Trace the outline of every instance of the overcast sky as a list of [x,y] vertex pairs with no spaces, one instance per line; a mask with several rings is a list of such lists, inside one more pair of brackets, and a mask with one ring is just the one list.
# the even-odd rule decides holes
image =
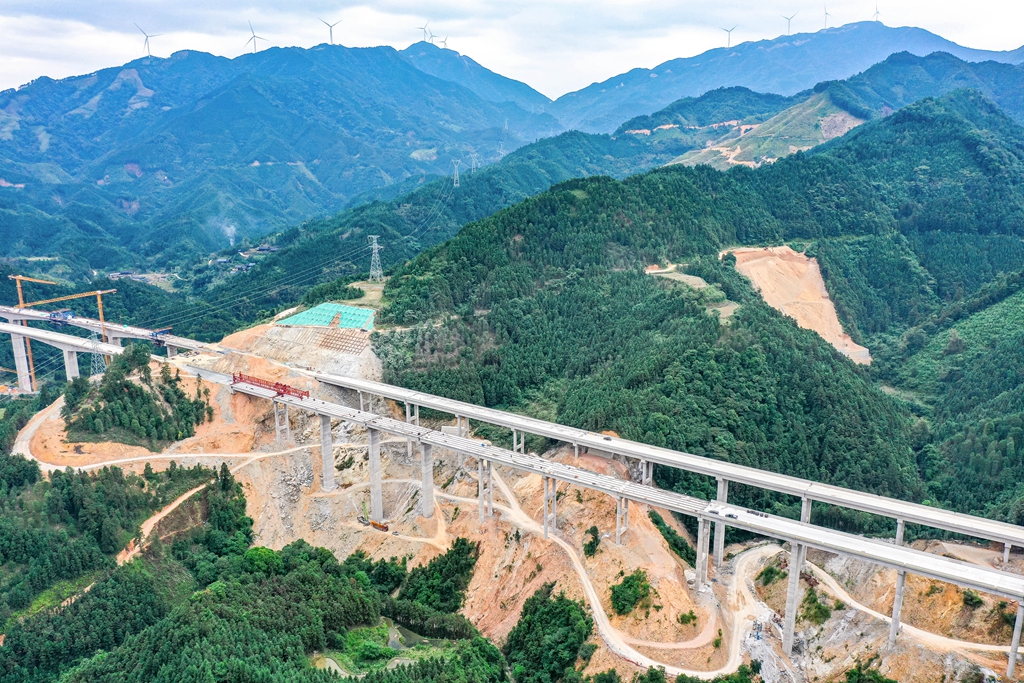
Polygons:
[[[781,14],[794,14],[792,32],[815,31],[823,27],[824,11],[820,1],[795,0],[453,0],[434,2],[387,0],[377,2],[305,0],[0,0],[0,89],[17,86],[42,75],[59,78],[122,64],[143,55],[144,38],[133,22],[153,35],[152,54],[163,58],[180,49],[195,49],[233,58],[246,50],[250,20],[257,34],[265,38],[259,46],[312,46],[328,40],[328,29],[318,19],[339,23],[334,30],[334,42],[357,47],[387,45],[402,49],[422,37],[416,28],[429,20],[431,30],[441,38],[448,35],[448,46],[505,75],[525,82],[552,98],[636,67],[652,67],[671,58],[691,56],[726,43],[722,28],[737,25],[732,43],[773,38],[786,32]],[[974,0],[970,3],[945,0],[883,0],[877,5],[883,22],[892,26],[919,26],[966,46],[994,50],[1014,49],[1024,44],[1024,0]],[[832,0],[828,5],[830,26],[871,19],[876,7],[873,0]]]

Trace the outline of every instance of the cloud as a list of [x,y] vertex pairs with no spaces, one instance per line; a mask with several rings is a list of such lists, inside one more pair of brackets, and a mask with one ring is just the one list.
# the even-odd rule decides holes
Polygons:
[[[449,37],[448,46],[503,74],[526,82],[553,98],[635,67],[651,67],[672,58],[691,56],[725,43],[720,27],[738,25],[732,43],[772,38],[786,31],[781,14],[798,13],[792,24],[794,33],[821,29],[823,11],[818,0],[723,0],[712,4],[704,0],[516,0],[449,0],[429,3],[395,0],[377,2],[312,0],[284,3],[279,0],[163,0],[6,0],[0,10],[0,88],[15,87],[42,75],[58,78],[118,65],[143,55],[144,38],[133,23],[158,36],[150,42],[154,56],[164,56],[181,49],[196,49],[234,58],[246,50],[250,22],[269,45],[308,47],[328,40],[328,31],[317,19],[343,22],[334,29],[335,42],[357,47],[389,45],[402,49],[421,37],[416,28],[428,19],[435,34]],[[1007,3],[1003,0],[977,0],[966,17],[960,5],[944,0],[901,0],[898,4],[881,2],[882,19],[889,25],[918,25],[969,47],[999,50],[1019,48],[1022,39],[1017,28],[1024,24],[1024,3]],[[874,0],[834,0],[828,4],[834,25],[870,19],[875,9]]]

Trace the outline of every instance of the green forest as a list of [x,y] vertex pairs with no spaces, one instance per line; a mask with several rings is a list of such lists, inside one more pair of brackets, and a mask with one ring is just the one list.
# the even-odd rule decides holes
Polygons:
[[209,402],[209,390],[197,382],[195,397],[190,398],[181,387],[180,373],[176,370],[172,376],[168,365],[162,363],[158,380],[153,379],[150,367],[150,348],[146,345],[129,345],[123,353],[113,357],[100,382],[96,386],[82,375],[68,384],[62,414],[70,441],[109,440],[144,445],[155,451],[161,450],[158,444],[181,440],[195,435],[195,427],[213,418],[213,409]]
[[[411,329],[374,338],[388,381],[465,400],[527,411],[555,405],[554,420],[592,430],[611,429],[628,438],[849,487],[1014,520],[1024,511],[1017,475],[1021,417],[1016,399],[1017,325],[1005,325],[998,335],[986,320],[1014,320],[1024,214],[1024,130],[976,92],[959,91],[943,98],[923,100],[816,149],[756,170],[669,167],[619,181],[608,178],[573,180],[482,221],[466,225],[459,235],[396,269],[385,290],[387,306],[379,318]],[[818,259],[844,326],[878,357],[871,369],[856,367],[819,338],[767,306],[719,252],[737,244],[777,244],[794,239]],[[711,293],[645,275],[642,266],[679,261],[741,307],[726,323],[716,318]],[[708,479],[658,467],[658,484],[705,497],[714,495]],[[822,519],[839,528],[892,533],[887,524],[829,508]],[[793,500],[738,488],[736,501],[795,516]],[[965,474],[981,471],[993,486],[971,486]],[[983,424],[965,417],[970,409],[989,418]],[[959,341],[949,342],[955,320]]]

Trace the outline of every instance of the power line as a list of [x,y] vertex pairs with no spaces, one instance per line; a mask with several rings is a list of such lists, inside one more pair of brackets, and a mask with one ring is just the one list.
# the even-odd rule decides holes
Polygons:
[[[219,301],[212,302],[209,308],[189,314],[170,313],[139,323],[149,327],[189,322],[250,302],[253,298],[271,293],[298,283],[302,279],[339,261],[353,258],[371,249],[372,245],[367,245],[334,256],[321,263],[283,277],[268,286],[252,289],[241,295],[227,297]],[[454,194],[454,188],[446,178],[426,216],[419,221],[414,230],[400,239],[403,241],[411,240],[426,229],[431,228]]]

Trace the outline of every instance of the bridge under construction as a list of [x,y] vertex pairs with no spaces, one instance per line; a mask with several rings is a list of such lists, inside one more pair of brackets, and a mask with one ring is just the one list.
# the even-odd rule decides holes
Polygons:
[[[706,590],[711,561],[717,566],[722,560],[725,527],[730,526],[790,543],[791,560],[783,633],[783,651],[793,652],[800,574],[810,548],[857,558],[897,570],[897,581],[889,641],[894,644],[900,629],[900,613],[907,572],[1017,601],[1018,608],[1008,653],[1007,677],[1014,674],[1024,618],[1024,576],[919,551],[903,545],[904,525],[909,522],[1003,542],[1007,556],[1011,545],[1024,546],[1024,527],[822,484],[612,437],[376,382],[312,373],[317,381],[356,393],[360,408],[311,396],[308,392],[246,376],[221,374],[193,368],[203,379],[229,385],[232,391],[272,402],[278,440],[291,440],[289,410],[297,410],[320,418],[322,487],[326,492],[335,488],[331,423],[334,419],[361,425],[369,434],[370,516],[375,521],[384,522],[381,433],[400,437],[419,450],[421,465],[421,515],[431,517],[434,513],[433,461],[436,448],[477,462],[479,520],[493,514],[491,474],[493,464],[541,475],[544,483],[543,531],[546,536],[555,529],[557,518],[557,486],[563,482],[608,494],[617,500],[615,542],[628,530],[629,502],[659,507],[698,519],[696,589]],[[636,459],[640,464],[639,483],[544,459],[524,451],[524,433],[541,435],[570,445]],[[812,524],[811,501],[835,504],[897,519],[897,532],[894,541],[867,538]],[[799,521],[727,504],[729,481],[800,496],[803,508]],[[654,462],[714,477],[718,480],[718,500],[708,501],[653,487],[652,472]],[[12,335],[17,360],[18,337],[27,337],[65,350],[65,362],[71,364],[68,352],[119,353],[123,348],[57,332],[0,323],[0,331]],[[510,450],[468,437],[470,418],[512,429],[514,449]],[[454,435],[419,425],[420,406],[452,414],[459,428]],[[379,415],[366,405],[365,396],[381,396],[405,404],[406,421]],[[205,344],[175,337],[175,347],[203,349]],[[152,331],[132,327],[133,338],[154,340]],[[85,329],[96,320],[75,319]],[[0,316],[8,317],[7,307],[0,307]]]

